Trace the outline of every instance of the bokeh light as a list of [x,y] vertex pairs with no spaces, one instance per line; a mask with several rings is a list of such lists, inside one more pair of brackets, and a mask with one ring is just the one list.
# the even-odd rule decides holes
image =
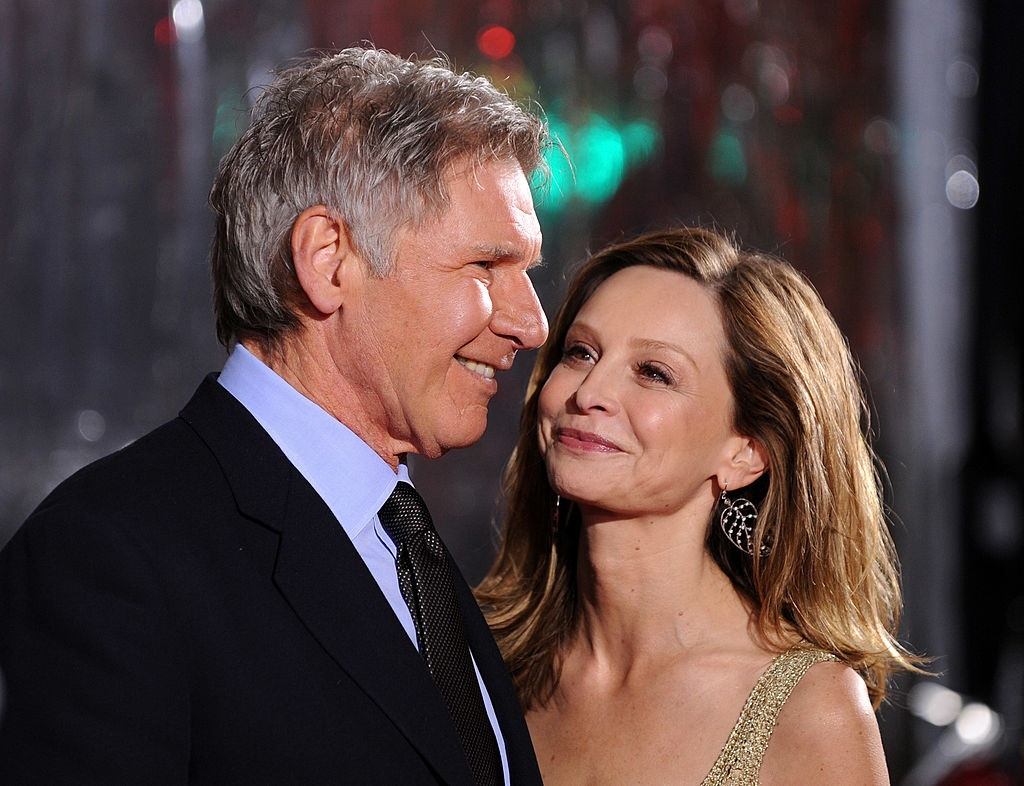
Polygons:
[[756,114],[756,101],[752,92],[742,85],[734,83],[726,87],[722,94],[721,103],[723,114],[734,123],[744,123],[750,121]]
[[574,143],[578,196],[586,202],[595,203],[606,201],[616,192],[624,174],[626,156],[621,134],[607,119],[596,113],[592,113],[583,127],[578,130]]
[[200,40],[204,33],[204,10],[201,0],[176,0],[173,7],[172,16],[177,39],[182,42],[189,43]]
[[972,63],[958,59],[949,66],[946,73],[946,81],[947,87],[951,94],[959,98],[969,98],[974,96],[977,92],[979,84],[979,75],[977,69]]
[[176,39],[174,26],[170,17],[163,17],[158,21],[154,27],[154,42],[160,46],[170,46],[174,44]]
[[719,130],[712,142],[709,153],[709,170],[714,179],[723,184],[732,185],[740,185],[745,182],[747,175],[747,163],[742,143],[736,133],[730,129],[724,128]]
[[946,182],[945,193],[950,204],[957,208],[964,210],[974,208],[980,196],[980,185],[975,175],[968,171],[961,169],[954,172]]
[[515,35],[507,28],[500,25],[494,25],[483,28],[477,35],[477,47],[486,56],[494,60],[500,60],[509,56],[514,51],[516,40]]
[[548,168],[548,175],[545,182],[541,183],[539,177],[535,176],[534,181],[537,208],[543,213],[552,214],[562,210],[570,199],[575,188],[573,171],[571,161],[571,133],[567,124],[553,112],[549,112],[547,116],[550,137],[558,143],[547,150],[544,157]]
[[547,118],[551,135],[562,148],[555,146],[544,154],[550,173],[546,182],[537,173],[533,182],[538,210],[550,217],[565,209],[572,203],[582,208],[591,209],[609,201],[618,191],[627,172],[646,163],[653,157],[661,142],[661,131],[655,123],[647,119],[634,119],[619,125],[599,113],[591,112],[578,118],[575,125],[569,123],[554,111],[548,111]]
[[642,164],[651,158],[656,151],[660,138],[659,130],[654,123],[644,120],[635,120],[624,125],[621,130],[621,136],[625,151],[627,166],[632,167]]
[[673,44],[671,35],[661,26],[653,25],[645,28],[638,37],[637,45],[640,58],[646,62],[662,66],[670,60],[673,52]]
[[878,154],[891,154],[897,151],[899,146],[899,132],[895,125],[886,118],[877,115],[869,122],[865,128],[863,137],[865,146],[871,151]]
[[97,442],[103,437],[106,431],[106,420],[100,412],[90,409],[86,409],[79,412],[76,419],[77,430],[80,437],[87,442]]

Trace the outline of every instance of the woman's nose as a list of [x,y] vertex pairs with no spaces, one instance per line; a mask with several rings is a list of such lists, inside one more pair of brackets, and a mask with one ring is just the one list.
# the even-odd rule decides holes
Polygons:
[[613,414],[619,409],[614,382],[608,368],[604,367],[600,362],[590,369],[580,382],[573,396],[576,405],[581,412],[598,411]]

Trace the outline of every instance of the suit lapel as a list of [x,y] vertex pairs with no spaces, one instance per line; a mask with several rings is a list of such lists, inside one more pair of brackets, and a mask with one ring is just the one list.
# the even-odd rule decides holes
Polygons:
[[342,668],[359,684],[448,783],[471,783],[471,777],[454,726],[422,660],[357,552],[322,500],[302,481],[294,483],[288,511],[292,524],[283,534],[273,580],[311,633]]
[[[532,743],[512,681],[492,635],[466,582],[462,580],[456,582],[460,606],[465,623],[466,634],[477,665],[487,687],[505,742],[511,781],[516,786],[523,784],[543,784]],[[461,574],[456,566],[455,570],[461,579]]]
[[281,539],[273,581],[312,636],[381,709],[447,784],[471,784],[472,779],[454,727],[422,661],[361,558],[328,507],[288,461],[252,416],[210,375],[181,414],[216,455],[242,512],[279,532]]

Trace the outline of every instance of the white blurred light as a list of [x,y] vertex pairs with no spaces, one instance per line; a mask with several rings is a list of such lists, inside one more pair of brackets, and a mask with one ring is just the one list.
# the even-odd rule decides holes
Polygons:
[[722,111],[728,119],[736,123],[744,123],[750,121],[756,113],[756,102],[754,96],[750,90],[740,84],[732,83],[723,92],[721,100]]
[[660,69],[652,66],[642,66],[634,73],[634,87],[637,94],[640,98],[650,101],[661,99],[667,91],[668,81],[666,74]]
[[947,178],[959,170],[963,170],[976,177],[978,173],[977,167],[974,161],[970,156],[962,154],[958,154],[951,157],[947,163],[945,169],[945,174]]
[[790,94],[790,87],[788,74],[785,68],[777,62],[769,61],[764,63],[759,73],[759,77],[763,93],[767,96],[773,106],[780,106],[788,101]]
[[908,695],[908,704],[912,713],[935,726],[946,726],[955,721],[960,713],[963,706],[962,698],[959,694],[936,683],[930,682],[920,682],[911,689]]
[[978,703],[972,703],[965,706],[956,721],[954,727],[957,734],[964,743],[974,746],[982,746],[991,742],[1000,734],[1000,722],[998,716],[985,705]]
[[81,437],[88,442],[95,442],[102,438],[106,429],[106,425],[104,417],[98,411],[86,409],[79,412],[77,416],[77,429]]
[[945,189],[947,198],[951,205],[960,209],[966,210],[974,207],[980,197],[980,186],[978,181],[972,173],[961,169],[953,173],[947,181]]
[[672,55],[673,49],[673,44],[671,36],[664,28],[653,25],[645,28],[640,34],[638,41],[638,51],[643,60],[659,65],[663,65],[668,62]]
[[174,4],[172,11],[172,18],[178,40],[184,42],[194,42],[202,38],[204,31],[204,12],[201,0],[177,0]]
[[766,65],[770,64],[780,68],[787,74],[792,70],[790,59],[781,48],[762,42],[755,42],[747,47],[741,60],[743,69],[748,73],[761,77]]
[[979,84],[979,74],[974,65],[964,60],[957,60],[950,65],[946,73],[946,83],[951,94],[960,98],[969,98],[974,96],[977,92]]

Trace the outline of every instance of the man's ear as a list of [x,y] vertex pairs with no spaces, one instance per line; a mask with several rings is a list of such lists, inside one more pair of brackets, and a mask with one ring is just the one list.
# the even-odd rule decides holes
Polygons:
[[732,454],[726,466],[719,472],[718,481],[720,487],[735,490],[746,487],[755,481],[768,469],[767,454],[760,442],[752,438],[746,437],[737,437],[738,444],[732,446]]
[[291,253],[298,282],[314,309],[325,316],[335,313],[341,306],[345,295],[343,266],[354,262],[346,225],[323,205],[315,205],[304,210],[294,222],[291,233]]

